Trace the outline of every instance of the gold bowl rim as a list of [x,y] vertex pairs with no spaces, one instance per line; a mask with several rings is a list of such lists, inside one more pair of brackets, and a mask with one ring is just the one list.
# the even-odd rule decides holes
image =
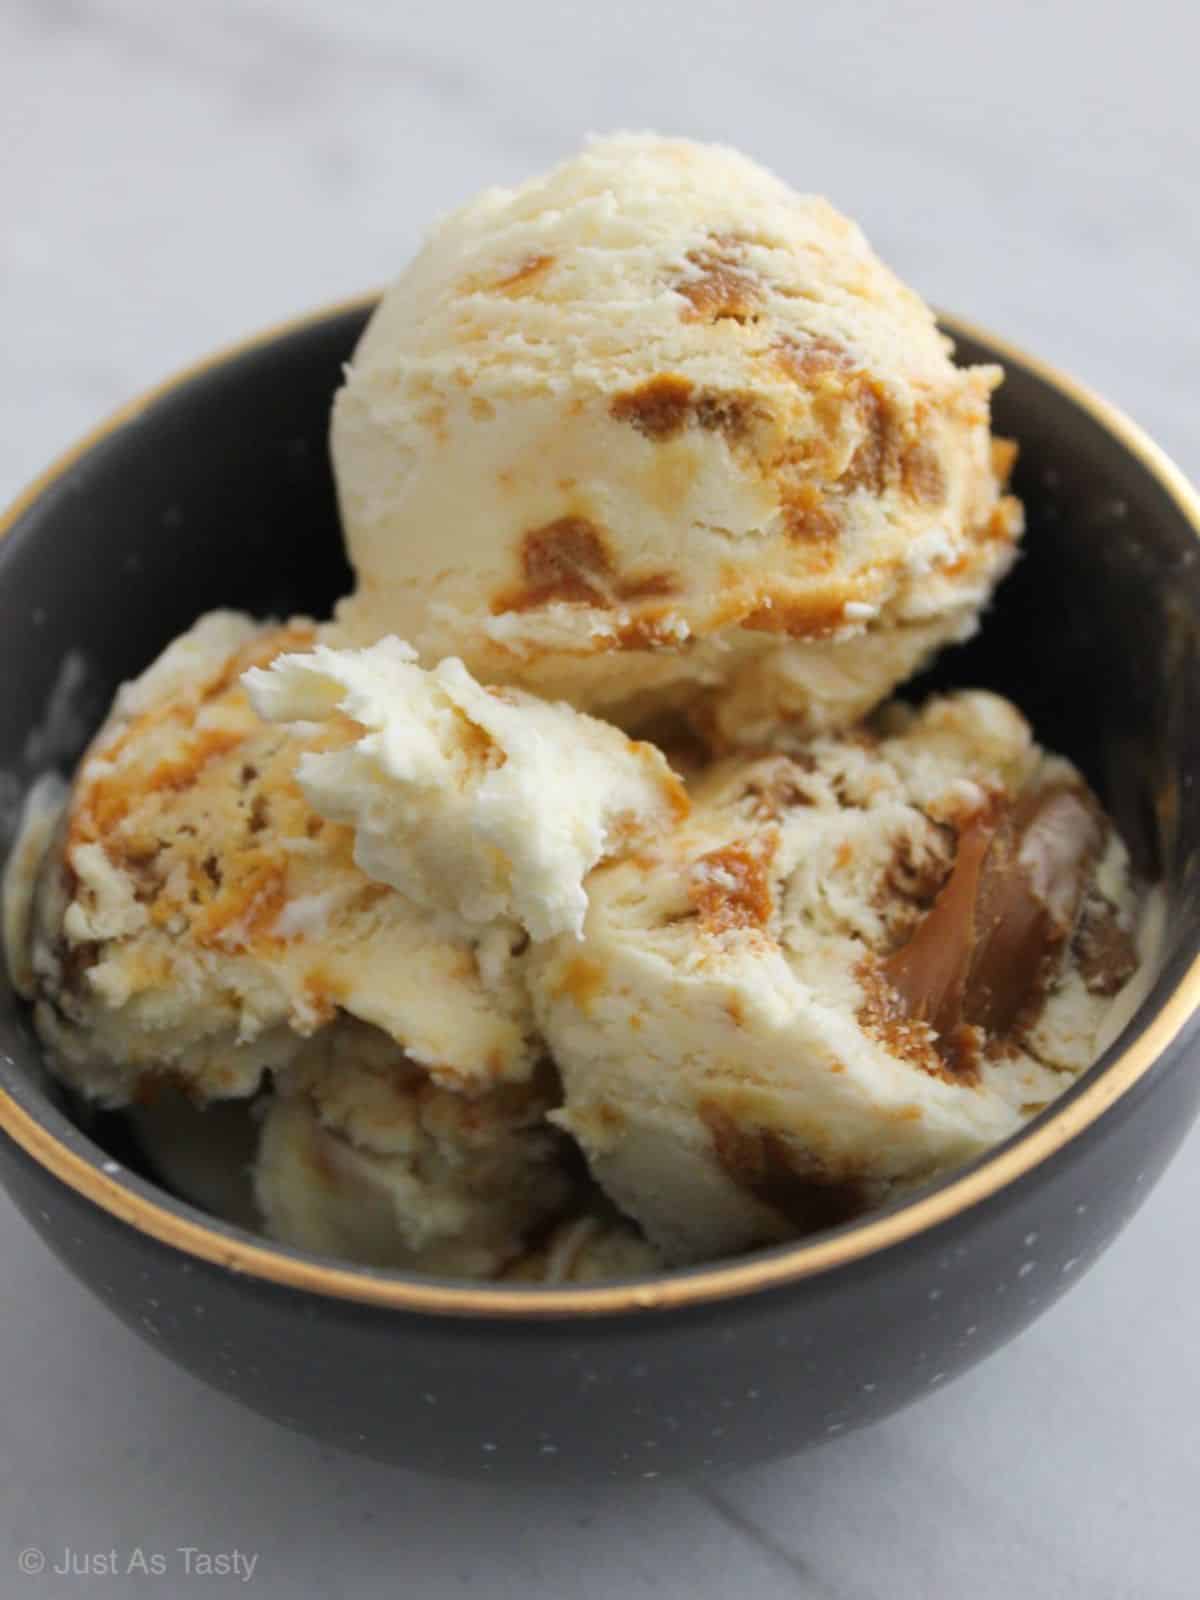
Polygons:
[[[61,1141],[0,1086],[0,1131],[61,1182],[123,1223],[185,1254],[251,1278],[343,1300],[414,1313],[524,1320],[622,1314],[686,1308],[792,1284],[888,1249],[977,1205],[1052,1157],[1091,1126],[1147,1074],[1200,1008],[1200,956],[1196,957],[1145,1027],[1071,1099],[1002,1149],[923,1197],[825,1238],[661,1277],[587,1287],[461,1285],[332,1263],[208,1224],[183,1201],[180,1210],[141,1192]],[[1200,497],[1178,467],[1133,421],[1083,383],[961,317],[939,314],[939,322],[954,337],[967,337],[983,346],[1004,364],[1024,368],[1089,416],[1157,479],[1200,538]],[[379,296],[374,291],[311,310],[228,345],[185,367],[111,414],[34,479],[0,518],[0,539],[43,494],[94,446],[183,384],[251,351],[339,315],[369,308]]]

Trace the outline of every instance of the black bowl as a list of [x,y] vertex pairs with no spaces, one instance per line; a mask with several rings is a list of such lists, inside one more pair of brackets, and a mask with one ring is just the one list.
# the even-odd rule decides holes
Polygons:
[[[130,1170],[100,1125],[85,1131],[43,1069],[17,1002],[0,997],[0,1174],[17,1204],[58,1255],[137,1332],[202,1377],[268,1415],[335,1444],[431,1471],[532,1477],[652,1478],[780,1456],[885,1415],[995,1350],[1068,1288],[1128,1220],[1181,1141],[1200,1099],[1190,1055],[1199,1000],[1200,504],[1168,462],[1132,425],[1075,385],[983,336],[951,323],[964,359],[1000,359],[1009,371],[996,408],[999,428],[1022,442],[1017,484],[1030,513],[1026,552],[976,643],[942,660],[938,680],[989,685],[1017,698],[1047,742],[1077,759],[1115,812],[1141,866],[1166,887],[1166,936],[1155,986],[1117,1044],[1064,1098],[1003,1147],[912,1201],[798,1244],[664,1277],[587,1289],[468,1285],[360,1269],[274,1246],[206,1216]],[[347,585],[325,444],[329,399],[370,307],[365,302],[312,317],[213,359],[120,414],[50,470],[11,511],[0,556],[0,767],[8,822],[21,786],[50,759],[68,766],[118,681],[138,670],[201,611],[221,604],[274,614],[324,610]]]

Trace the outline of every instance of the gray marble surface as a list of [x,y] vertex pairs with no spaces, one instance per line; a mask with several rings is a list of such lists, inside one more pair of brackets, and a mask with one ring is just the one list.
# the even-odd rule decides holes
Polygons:
[[[1200,470],[1200,326],[1190,305],[1200,259],[1200,122],[1194,85],[1198,13],[1174,0],[1011,0],[1004,7],[946,0],[543,3],[413,5],[322,0],[5,0],[0,7],[0,220],[4,382],[0,390],[0,494],[5,498],[107,410],[215,343],[388,277],[410,252],[424,220],[488,182],[513,180],[566,154],[586,130],[646,126],[730,140],[859,217],[882,253],[925,293],[1069,367],[1138,417],[1194,477]],[[449,1486],[322,1451],[208,1393],[137,1342],[72,1283],[7,1205],[0,1203],[0,1595],[194,1594],[602,1597],[755,1595],[904,1600],[1186,1600],[1200,1592],[1194,1516],[1200,1473],[1200,1285],[1194,1227],[1200,1208],[1200,1137],[1196,1137],[1122,1239],[1068,1297],[1004,1354],[906,1414],[811,1457],[708,1485],[585,1493]],[[168,1577],[23,1577],[17,1558],[24,1549],[166,1553]],[[258,1555],[250,1583],[184,1573],[184,1547]]]

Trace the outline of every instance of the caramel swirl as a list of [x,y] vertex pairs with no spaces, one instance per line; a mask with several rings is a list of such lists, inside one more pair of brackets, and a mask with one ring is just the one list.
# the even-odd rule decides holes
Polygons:
[[1014,803],[979,813],[961,829],[954,867],[935,900],[907,942],[884,961],[884,974],[911,1018],[928,1022],[942,1041],[959,1040],[964,1025],[982,1029],[994,1037],[1008,1035],[1037,997],[1055,960],[1073,931],[1090,871],[1103,845],[1106,826],[1094,800],[1082,786],[1060,781],[1025,790]]

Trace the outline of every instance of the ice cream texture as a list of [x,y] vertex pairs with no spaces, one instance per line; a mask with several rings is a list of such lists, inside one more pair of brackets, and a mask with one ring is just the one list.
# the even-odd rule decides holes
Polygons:
[[527,996],[503,929],[484,930],[473,938],[448,936],[432,913],[363,873],[353,860],[353,832],[314,813],[294,780],[300,756],[353,739],[353,729],[327,728],[299,739],[257,717],[240,680],[246,670],[316,642],[312,623],[265,627],[232,612],[204,617],[135,682],[125,687],[83,762],[40,873],[24,940],[10,951],[10,965],[35,1003],[35,1020],[55,1071],[88,1096],[114,1107],[137,1099],[153,1080],[168,1077],[201,1101],[256,1093],[266,1072],[284,1069],[308,1037],[344,1014],[378,1028],[443,1083],[482,1085],[529,1078],[536,1061]]
[[392,887],[458,929],[477,931],[496,922],[514,922],[536,940],[580,931],[586,907],[585,876],[600,860],[649,840],[689,810],[684,788],[656,747],[632,741],[607,723],[514,689],[483,688],[454,657],[424,671],[409,646],[391,636],[360,652],[319,646],[310,653],[284,655],[245,678],[259,714],[277,723],[352,724],[361,736],[337,749],[305,752],[296,767],[297,781],[317,813],[355,829],[355,859],[369,877]]
[[1014,1131],[1089,1065],[1113,996],[1134,970],[1133,891],[1125,850],[1070,763],[1041,753],[1016,710],[995,696],[968,693],[930,702],[918,715],[893,707],[882,727],[818,739],[793,752],[721,761],[695,786],[693,815],[654,852],[594,872],[582,941],[556,941],[534,952],[531,974],[538,1019],[563,1077],[564,1108],[552,1116],[581,1146],[600,1185],[670,1262],[699,1260],[830,1224],[963,1163]]
[[520,1258],[533,1231],[559,1217],[572,1200],[577,1183],[562,1158],[562,1139],[545,1118],[557,1095],[552,1073],[473,1096],[440,1087],[379,1032],[355,1024],[318,1033],[279,1082],[266,1107],[254,1171],[255,1191],[267,1231],[286,1243],[379,1266],[406,1267],[458,1276],[492,1277]]
[[346,637],[367,643],[391,631],[410,641],[426,666],[455,654],[486,683],[515,683],[631,724],[665,706],[689,706],[729,743],[744,737],[742,702],[811,731],[848,724],[867,712],[944,641],[965,637],[1013,554],[1021,508],[1002,489],[1013,451],[991,440],[988,403],[1000,369],[957,367],[928,307],[877,260],[858,228],[821,199],[801,195],[735,151],[647,135],[600,139],[557,169],[514,190],[490,190],[439,224],[375,311],[333,404],[332,445],[343,526],[359,585],[339,611]]
[[121,1109],[176,1188],[299,1248],[383,1267],[538,1284],[634,1276],[812,1232],[921,1185],[1010,1135],[1085,1070],[1134,1002],[1136,890],[1122,843],[1076,769],[1040,748],[1018,710],[993,694],[959,691],[913,709],[885,701],[943,645],[970,635],[1016,551],[1023,514],[1006,487],[1016,448],[990,433],[995,367],[958,368],[930,310],[883,266],[853,223],[729,149],[622,134],[515,190],[491,190],[439,224],[372,316],[332,405],[332,462],[355,587],[328,623],[209,614],[121,692],[68,787],[40,785],[5,873],[4,937],[13,986],[29,998],[50,1069],[86,1099]]
[[[242,1221],[244,1177],[222,1165],[217,1142],[254,1145],[249,1176],[262,1225],[285,1243],[377,1265],[483,1278],[522,1264],[522,1277],[585,1275],[650,1256],[628,1226],[598,1240],[570,1231],[560,1249],[537,1243],[546,1229],[586,1205],[586,1175],[547,1116],[559,1097],[557,1075],[537,1038],[519,965],[528,939],[579,928],[587,870],[613,849],[637,846],[687,812],[683,788],[658,752],[583,714],[512,691],[486,692],[456,662],[427,674],[395,639],[363,652],[329,651],[309,620],[265,626],[232,612],[205,616],[119,697],[68,791],[42,786],[9,870],[6,912],[12,973],[33,1004],[52,1069],[89,1099],[131,1109],[137,1135],[166,1176],[199,1201],[233,1195]],[[215,1109],[254,1098],[259,1120],[251,1130]],[[285,719],[283,726],[258,716],[251,698]]]

